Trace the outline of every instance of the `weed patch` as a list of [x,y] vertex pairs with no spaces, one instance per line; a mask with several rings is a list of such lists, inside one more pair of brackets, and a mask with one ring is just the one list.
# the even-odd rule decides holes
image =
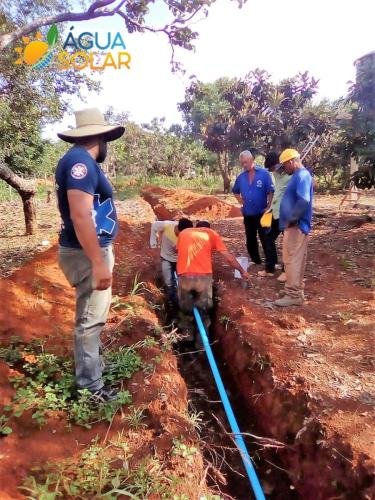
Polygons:
[[53,500],[58,497],[115,499],[123,496],[134,499],[147,498],[152,494],[164,499],[169,498],[170,486],[175,482],[179,482],[179,478],[165,476],[162,465],[156,458],[146,457],[133,468],[129,468],[129,461],[133,455],[129,452],[129,447],[123,434],[119,433],[117,439],[112,439],[108,445],[99,444],[98,438],[93,440],[90,447],[83,452],[78,458],[71,458],[63,461],[59,464],[50,464],[42,471],[35,471],[37,477],[33,476],[28,477],[20,489],[29,495],[33,499]]
[[[16,363],[21,364],[16,375],[11,377],[10,380],[16,391],[11,403],[4,407],[4,413],[0,418],[0,433],[7,434],[12,431],[7,422],[12,417],[20,418],[26,411],[31,411],[31,417],[40,427],[44,425],[47,419],[58,412],[65,412],[68,416],[69,422],[88,427],[97,421],[106,420],[110,421],[120,407],[131,403],[131,394],[127,391],[120,391],[117,400],[99,405],[93,402],[91,392],[86,389],[76,390],[72,360],[50,353],[40,351],[44,347],[39,345],[29,346],[27,355],[17,347],[13,345],[0,350],[0,357],[11,366]],[[108,351],[104,358],[106,366],[103,378],[107,384],[114,386],[118,384],[123,380],[129,378],[137,371],[142,368],[142,359],[133,347],[123,347],[115,351]]]

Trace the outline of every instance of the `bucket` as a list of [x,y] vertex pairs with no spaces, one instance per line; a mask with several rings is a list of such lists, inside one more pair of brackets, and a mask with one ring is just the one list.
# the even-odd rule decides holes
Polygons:
[[[241,267],[246,271],[247,271],[249,263],[248,258],[249,257],[245,257],[241,256],[236,258]],[[235,270],[234,273],[234,277],[237,278],[241,278],[241,275],[238,270]]]

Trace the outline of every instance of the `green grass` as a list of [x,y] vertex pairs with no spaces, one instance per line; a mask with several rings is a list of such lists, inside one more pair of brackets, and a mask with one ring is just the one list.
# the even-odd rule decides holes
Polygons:
[[[114,179],[111,179],[116,192],[116,197],[120,200],[132,199],[140,194],[142,188],[146,185],[153,185],[166,188],[177,188],[198,191],[203,194],[211,194],[222,191],[223,187],[222,178],[219,176],[210,175],[205,177],[199,175],[191,179],[158,175],[159,176],[145,176],[141,177],[127,176],[118,176]],[[4,182],[0,180],[0,202],[21,201],[17,191]],[[37,187],[36,199],[46,200],[48,190],[53,190],[53,186],[44,184],[42,181]]]
[[222,181],[221,177],[211,175],[207,177],[197,176],[190,179],[165,176],[159,176],[141,177],[137,178],[130,176],[119,176],[113,181],[118,199],[123,200],[132,198],[140,194],[142,187],[146,185],[152,185],[167,188],[177,188],[191,190],[197,190],[201,193],[206,194],[211,194],[222,190]]
[[[21,199],[19,195],[16,190],[11,187],[6,183],[0,179],[0,202],[18,201],[21,202]],[[53,191],[53,186],[47,185],[47,186],[46,187],[44,183],[37,185],[36,199],[46,200],[47,196],[47,191],[49,190]]]

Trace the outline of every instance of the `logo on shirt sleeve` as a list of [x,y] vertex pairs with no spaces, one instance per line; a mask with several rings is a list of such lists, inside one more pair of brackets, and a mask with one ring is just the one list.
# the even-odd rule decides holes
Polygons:
[[71,176],[75,179],[79,180],[85,178],[87,174],[87,168],[85,164],[81,163],[77,163],[72,167],[71,172]]

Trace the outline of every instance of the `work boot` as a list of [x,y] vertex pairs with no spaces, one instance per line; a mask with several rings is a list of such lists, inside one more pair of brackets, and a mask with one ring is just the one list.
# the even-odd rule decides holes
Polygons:
[[283,298],[277,299],[274,303],[274,304],[280,307],[286,307],[290,306],[299,305],[298,306],[303,304],[303,299],[299,297],[292,297],[286,294],[282,297]]

